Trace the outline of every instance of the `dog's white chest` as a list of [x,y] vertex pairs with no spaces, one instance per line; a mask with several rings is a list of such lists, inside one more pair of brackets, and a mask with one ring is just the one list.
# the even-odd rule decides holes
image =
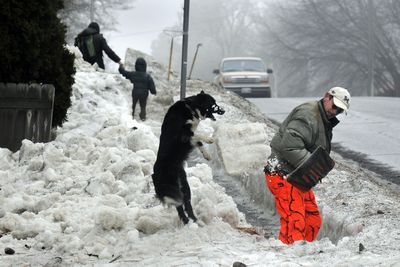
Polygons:
[[191,129],[193,133],[195,132],[200,122],[200,118],[201,114],[197,109],[194,111],[192,111],[193,113],[195,112],[197,116],[196,117],[194,113],[193,115],[192,118],[188,120],[187,121],[186,123],[191,125]]
[[193,132],[195,132],[199,124],[200,120],[196,118],[192,118],[194,119],[190,120],[192,133]]

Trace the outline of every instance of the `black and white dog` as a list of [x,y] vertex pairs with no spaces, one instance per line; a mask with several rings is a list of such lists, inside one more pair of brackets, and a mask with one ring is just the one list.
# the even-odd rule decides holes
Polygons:
[[161,129],[160,142],[156,161],[154,165],[154,172],[152,176],[153,181],[157,198],[166,204],[171,204],[176,206],[180,218],[186,225],[189,221],[188,217],[195,221],[197,220],[193,212],[191,204],[191,193],[184,168],[184,164],[194,147],[198,147],[205,159],[210,160],[210,156],[205,149],[202,142],[210,143],[214,142],[212,138],[195,135],[195,131],[200,121],[207,118],[215,120],[214,113],[222,115],[225,111],[217,105],[215,100],[212,96],[201,91],[199,94],[188,97],[173,104],[168,110],[165,116]]

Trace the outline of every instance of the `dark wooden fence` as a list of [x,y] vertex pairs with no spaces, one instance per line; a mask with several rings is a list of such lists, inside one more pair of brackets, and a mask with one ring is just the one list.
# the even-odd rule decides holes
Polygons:
[[14,152],[20,149],[22,139],[28,139],[34,142],[46,142],[50,141],[51,135],[51,129],[54,98],[54,86],[46,84],[26,84],[4,83],[0,83],[0,147],[7,148]]

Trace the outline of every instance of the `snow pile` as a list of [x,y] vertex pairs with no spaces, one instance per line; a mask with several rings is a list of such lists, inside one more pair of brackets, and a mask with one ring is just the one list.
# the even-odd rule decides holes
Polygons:
[[[151,180],[152,167],[155,161],[159,140],[148,125],[134,121],[129,117],[131,84],[120,75],[97,71],[87,63],[79,59],[75,62],[77,70],[72,99],[73,105],[69,111],[68,120],[62,128],[58,129],[55,141],[44,144],[24,140],[19,152],[12,154],[6,149],[1,149],[1,209],[0,230],[3,236],[1,239],[2,245],[14,247],[17,251],[27,251],[26,247],[41,250],[49,250],[63,254],[78,254],[84,251],[86,255],[96,255],[102,259],[129,251],[129,242],[135,242],[141,236],[182,227],[174,208],[164,208],[154,196],[154,190]],[[243,219],[232,199],[224,194],[224,190],[213,181],[211,168],[203,163],[187,169],[193,195],[193,206],[199,219],[206,223],[221,220],[235,226]],[[150,121],[150,123],[160,128],[160,121]],[[163,88],[158,87],[160,94],[164,93]],[[163,114],[152,115],[161,118]]]
[[265,159],[270,153],[270,147],[266,144],[266,140],[268,139],[266,131],[266,125],[261,123],[244,123],[238,124],[224,123],[219,125],[214,135],[217,141],[217,146],[226,171],[230,175],[237,176],[252,170],[257,169],[265,165]]

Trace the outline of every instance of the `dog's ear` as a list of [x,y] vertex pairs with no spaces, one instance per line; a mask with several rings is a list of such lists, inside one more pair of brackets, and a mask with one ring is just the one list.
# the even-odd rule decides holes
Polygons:
[[205,93],[202,89],[200,93],[201,94],[205,94]]

